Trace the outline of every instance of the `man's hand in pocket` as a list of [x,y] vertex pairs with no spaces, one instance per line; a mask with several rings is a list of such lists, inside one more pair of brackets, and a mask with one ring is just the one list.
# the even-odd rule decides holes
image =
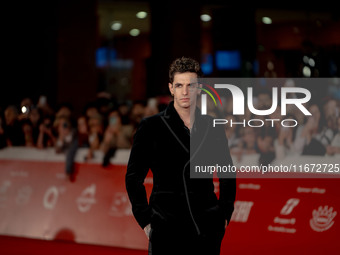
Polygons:
[[144,229],[144,231],[148,239],[150,238],[151,226],[149,223]]

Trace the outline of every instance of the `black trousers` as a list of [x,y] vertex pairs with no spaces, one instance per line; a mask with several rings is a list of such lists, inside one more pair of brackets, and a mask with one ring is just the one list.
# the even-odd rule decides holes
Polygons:
[[149,255],[192,255],[219,255],[220,251],[221,243],[224,235],[224,231],[219,231],[207,233],[203,233],[199,234],[196,232],[189,232],[178,229],[176,231],[167,229],[152,229],[150,234],[149,247]]

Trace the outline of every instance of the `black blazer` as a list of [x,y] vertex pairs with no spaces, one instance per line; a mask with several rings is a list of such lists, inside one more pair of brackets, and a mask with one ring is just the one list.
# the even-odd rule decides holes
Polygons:
[[[185,230],[194,229],[199,233],[203,232],[216,231],[217,227],[224,231],[224,222],[226,218],[229,222],[233,211],[236,192],[236,183],[235,174],[229,175],[225,178],[219,178],[220,184],[220,198],[216,197],[212,178],[190,178],[190,166],[193,171],[196,164],[232,165],[228,144],[223,128],[212,128],[212,118],[208,116],[201,116],[198,110],[196,110],[195,121],[191,134],[178,114],[171,102],[165,111],[142,120],[135,134],[127,169],[126,178],[126,187],[132,206],[133,215],[142,228],[151,223],[152,228],[171,228],[180,227]],[[150,168],[153,174],[153,189],[148,203],[145,189],[143,182]],[[190,149],[195,150],[194,157],[190,158]],[[213,156],[206,157],[213,152]]]

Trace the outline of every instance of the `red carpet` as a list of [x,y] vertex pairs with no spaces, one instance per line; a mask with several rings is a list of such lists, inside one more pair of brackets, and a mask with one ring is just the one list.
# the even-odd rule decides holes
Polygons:
[[34,239],[19,238],[15,237],[4,236],[0,236],[0,255],[48,255],[75,255],[79,254],[84,255],[146,255],[147,251],[125,249],[121,248],[102,246],[90,245],[64,241],[49,241]]

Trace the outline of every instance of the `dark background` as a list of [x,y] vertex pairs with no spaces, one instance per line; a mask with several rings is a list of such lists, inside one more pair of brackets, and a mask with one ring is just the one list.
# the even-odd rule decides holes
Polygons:
[[[313,57],[315,64],[311,69],[311,77],[338,77],[340,73],[340,28],[338,8],[329,1],[323,1],[316,4],[296,2],[291,4],[276,1],[269,4],[259,1],[251,5],[244,3],[232,4],[228,1],[186,1],[172,0],[159,1],[59,0],[47,1],[22,1],[8,2],[3,6],[4,20],[2,34],[3,75],[0,96],[0,105],[2,109],[11,104],[20,105],[22,98],[31,97],[35,104],[41,94],[46,95],[51,106],[56,107],[65,102],[72,104],[76,112],[80,112],[86,103],[94,99],[98,92],[107,91],[116,101],[143,100],[154,96],[167,95],[168,69],[170,63],[175,57],[186,56],[194,57],[203,64],[210,55],[212,71],[206,76],[217,77],[303,77],[303,56]],[[241,58],[241,67],[235,70],[219,70],[216,66],[216,54],[218,50],[239,51]],[[123,28],[141,26],[141,34],[135,38],[131,36],[123,29],[115,34],[110,32],[109,25],[115,17],[127,19],[128,25],[123,24]],[[99,49],[113,50],[116,56],[112,58],[113,62],[98,66],[96,55]],[[147,20],[129,19],[131,13],[140,8],[148,12]],[[262,23],[260,17],[264,15],[271,16],[273,23],[268,25]],[[203,13],[209,13],[212,18],[209,22],[202,22],[199,17]],[[275,69],[268,69],[268,62],[274,63]]]

